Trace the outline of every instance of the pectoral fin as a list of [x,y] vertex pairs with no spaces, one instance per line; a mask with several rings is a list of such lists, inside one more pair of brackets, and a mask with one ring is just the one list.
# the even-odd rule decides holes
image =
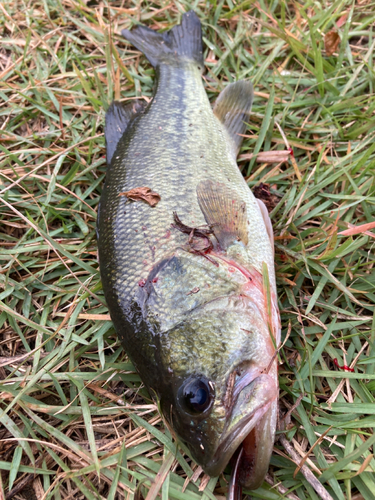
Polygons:
[[209,180],[199,182],[197,189],[198,202],[207,222],[212,229],[222,249],[225,250],[236,241],[241,241],[245,246],[248,243],[246,203],[238,199],[238,195],[224,184]]
[[234,153],[237,156],[244,138],[239,134],[244,134],[246,130],[246,121],[248,123],[253,100],[253,87],[251,82],[242,80],[235,83],[229,84],[220,94],[216,101],[213,111],[217,118],[221,121],[229,135],[231,140]]
[[112,102],[106,113],[105,122],[106,157],[108,166],[110,165],[113,156],[117,147],[118,143],[128,127],[130,122],[145,109],[146,104],[143,101],[135,100],[129,104],[125,105],[117,101]]

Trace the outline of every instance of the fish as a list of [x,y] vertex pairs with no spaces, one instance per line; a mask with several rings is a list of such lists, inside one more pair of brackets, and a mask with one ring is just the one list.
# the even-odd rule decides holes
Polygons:
[[267,472],[274,442],[278,405],[277,353],[280,340],[280,325],[274,264],[274,249],[272,225],[265,205],[254,197],[239,169],[236,160],[249,120],[254,91],[251,82],[242,80],[225,85],[212,108],[202,81],[204,67],[201,22],[193,10],[182,14],[181,23],[162,33],[141,25],[121,32],[125,39],[142,52],[155,69],[155,90],[149,104],[137,99],[125,104],[115,100],[107,110],[105,121],[107,168],[105,184],[101,195],[97,226],[98,251],[103,291],[117,335],[173,435],[209,476],[216,477],[232,465],[228,498],[240,499],[242,488],[255,489],[261,485]]

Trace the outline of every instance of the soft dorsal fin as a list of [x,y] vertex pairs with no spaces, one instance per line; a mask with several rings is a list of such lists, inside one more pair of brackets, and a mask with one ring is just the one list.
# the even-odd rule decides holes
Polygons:
[[117,101],[112,102],[106,113],[105,120],[105,129],[106,151],[107,164],[110,165],[113,156],[117,147],[119,141],[123,135],[131,121],[139,114],[143,111],[146,105],[143,101],[135,100],[128,104],[124,105]]
[[207,222],[211,227],[222,249],[225,250],[236,241],[241,241],[245,246],[248,243],[246,203],[238,199],[238,195],[224,184],[209,180],[199,182],[197,189],[198,202]]
[[229,84],[220,94],[217,99],[213,110],[218,119],[222,122],[233,142],[233,147],[236,157],[240,149],[243,139],[240,134],[244,134],[246,130],[246,121],[248,123],[253,100],[253,87],[251,82],[242,80],[235,83]]
[[262,200],[258,199],[256,199],[257,202],[261,212],[263,220],[264,221],[267,232],[273,251],[274,251],[274,236],[272,224],[271,220],[269,216],[268,210],[266,206]]

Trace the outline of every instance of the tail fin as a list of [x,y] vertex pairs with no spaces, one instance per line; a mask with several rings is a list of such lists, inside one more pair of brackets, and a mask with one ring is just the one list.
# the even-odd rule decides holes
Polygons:
[[137,48],[142,51],[153,66],[155,67],[161,64],[170,64],[172,65],[178,61],[194,61],[203,70],[203,60],[202,41],[201,24],[198,17],[192,10],[182,15],[181,24],[174,26],[169,32],[160,33],[143,26],[137,26],[131,30],[122,30],[121,34]]

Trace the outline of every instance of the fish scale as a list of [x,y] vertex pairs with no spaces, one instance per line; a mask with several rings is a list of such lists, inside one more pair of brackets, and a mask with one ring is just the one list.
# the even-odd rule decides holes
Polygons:
[[[267,214],[261,210],[237,167],[236,158],[249,115],[252,99],[252,85],[246,82],[238,82],[225,87],[212,110],[201,80],[202,56],[199,19],[191,11],[182,17],[182,24],[161,35],[140,25],[122,34],[144,52],[155,67],[157,81],[153,99],[145,109],[141,105],[113,103],[106,114],[107,176],[100,203],[97,228],[101,275],[105,295],[116,330],[143,381],[178,437],[208,474],[217,475],[224,469],[233,454],[239,457],[231,485],[232,499],[237,483],[254,489],[260,485],[267,470],[275,431],[277,407],[277,373],[275,347],[279,343],[280,327],[276,298],[271,225]],[[143,187],[149,187],[161,197],[154,208],[144,201],[131,201],[124,193]],[[213,234],[201,236],[196,228],[208,228],[208,220]],[[174,212],[189,229],[182,231],[175,219]],[[263,274],[266,265],[269,280]]]

